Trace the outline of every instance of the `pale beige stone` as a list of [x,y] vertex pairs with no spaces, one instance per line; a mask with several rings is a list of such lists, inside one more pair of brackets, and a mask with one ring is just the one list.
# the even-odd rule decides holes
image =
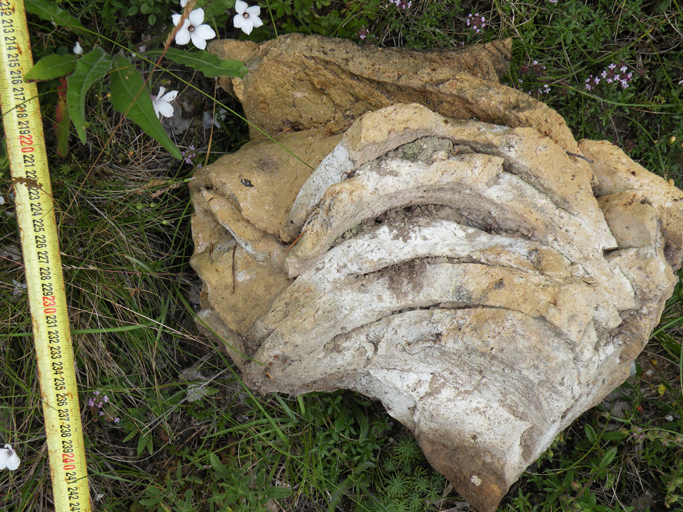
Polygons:
[[[191,262],[204,282],[199,320],[222,340],[248,386],[260,392],[300,393],[351,389],[383,402],[389,413],[413,432],[430,462],[479,512],[493,512],[510,486],[570,422],[628,378],[631,361],[641,352],[673,289],[683,253],[683,192],[631,161],[621,150],[605,142],[574,141],[560,117],[544,105],[490,81],[503,67],[483,67],[479,78],[444,70],[434,71],[409,52],[370,51],[352,44],[332,41],[288,36],[269,43],[226,44],[223,50],[246,60],[251,74],[231,82],[251,120],[277,134],[281,115],[302,115],[296,122],[319,129],[280,134],[276,142],[260,140],[198,172],[191,185],[195,214],[192,224],[196,250]],[[402,65],[414,66],[427,94],[419,96],[419,79],[397,75]],[[328,137],[330,132],[356,120],[343,135]],[[320,117],[307,110],[316,100],[324,109]],[[345,88],[333,76],[364,84]],[[303,158],[305,164],[292,157],[279,143]]]

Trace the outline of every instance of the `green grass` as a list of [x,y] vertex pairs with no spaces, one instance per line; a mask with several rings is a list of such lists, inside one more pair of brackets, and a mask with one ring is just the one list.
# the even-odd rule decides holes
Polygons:
[[[230,113],[212,133],[192,127],[176,140],[181,149],[198,148],[190,163],[176,161],[109,107],[106,82],[101,82],[88,97],[89,142],[82,146],[72,137],[69,155],[65,159],[49,154],[74,343],[94,508],[104,511],[362,511],[435,511],[455,508],[458,498],[442,477],[429,468],[411,436],[376,404],[351,393],[315,394],[302,397],[255,396],[245,389],[219,346],[199,333],[193,319],[200,284],[188,264],[192,249],[189,222],[191,212],[186,185],[195,168],[237,148],[248,138],[245,124]],[[609,139],[653,172],[683,185],[683,58],[681,5],[674,1],[506,1],[482,2],[414,0],[407,10],[383,0],[265,0],[260,3],[265,26],[251,33],[254,41],[293,31],[348,38],[363,44],[425,48],[454,47],[511,36],[515,37],[513,61],[507,83],[543,100],[563,115],[578,138]],[[683,509],[683,400],[682,395],[683,286],[680,282],[650,343],[638,361],[638,374],[619,389],[620,399],[587,412],[558,437],[553,447],[512,487],[501,511],[607,511]],[[15,257],[20,244],[10,193],[7,163],[0,172],[0,259],[0,345],[0,441],[14,444],[23,461],[17,472],[0,472],[0,510],[49,510],[51,488],[26,296],[22,262]],[[162,45],[175,3],[164,1],[85,0],[60,2],[93,32],[80,40],[87,52],[96,44],[113,53],[151,39],[148,45]],[[240,107],[209,81],[171,64],[153,76],[154,89],[171,79],[181,90],[198,115],[214,108],[214,100],[240,113]],[[37,58],[53,52],[68,53],[75,42],[74,34],[31,17],[30,28]],[[57,81],[40,84],[48,151],[52,151]],[[586,80],[600,75],[610,64],[625,65],[632,74],[627,88],[605,82],[587,91]],[[229,13],[216,15],[215,27],[220,37],[238,37]],[[467,15],[483,13],[487,24],[478,34],[466,25]],[[152,69],[139,61],[143,74]]]

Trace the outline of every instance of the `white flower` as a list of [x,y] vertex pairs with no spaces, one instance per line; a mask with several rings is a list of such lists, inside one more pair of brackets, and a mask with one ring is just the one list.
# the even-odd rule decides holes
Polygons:
[[0,470],[7,469],[11,471],[15,470],[19,467],[20,463],[20,459],[16,453],[9,444],[5,444],[3,449],[0,449]]
[[235,28],[240,28],[245,34],[250,34],[253,29],[262,26],[263,24],[259,17],[260,13],[260,6],[253,6],[249,7],[245,1],[241,0],[236,0],[235,9],[238,14],[234,16],[233,21]]
[[27,284],[25,283],[20,283],[20,282],[13,279],[12,280],[13,285],[14,283],[14,288],[12,294],[14,296],[20,295],[26,292],[27,288]]
[[180,0],[180,4],[183,9],[186,5],[188,1],[189,0]]
[[73,48],[73,52],[75,55],[79,55],[79,56],[83,54],[83,50],[78,40]]
[[[207,24],[203,24],[204,18],[204,12],[202,8],[198,8],[191,12],[184,22],[182,27],[177,32],[175,38],[175,42],[180,45],[185,45],[191,40],[196,47],[202,50],[206,48],[206,40],[212,39],[217,36],[213,29]],[[177,26],[181,18],[181,14],[172,14],[173,24]]]
[[203,112],[203,117],[202,122],[204,130],[211,129],[212,125],[216,127],[216,128],[220,128],[219,120],[224,120],[226,116],[227,111],[221,107],[214,118],[211,113],[207,111]]
[[151,95],[155,113],[159,119],[160,115],[168,118],[173,116],[173,107],[171,103],[176,97],[179,91],[170,91],[165,94],[165,88],[160,86],[158,95],[156,96]]

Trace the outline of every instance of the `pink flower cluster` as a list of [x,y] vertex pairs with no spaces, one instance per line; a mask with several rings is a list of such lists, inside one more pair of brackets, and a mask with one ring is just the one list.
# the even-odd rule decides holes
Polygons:
[[407,0],[409,1],[403,0],[389,0],[390,3],[394,4],[398,7],[403,10],[410,8],[412,4],[412,0]]
[[[546,75],[546,66],[542,65],[536,59],[530,64],[525,64],[520,67],[520,75],[531,75],[532,80],[536,82],[540,81],[542,86],[538,88],[537,93],[539,95],[547,94],[551,92],[550,86],[545,82],[548,78],[544,78]],[[519,81],[520,87],[524,82],[520,77]],[[529,96],[533,94],[533,91],[528,91]]]
[[[94,397],[88,398],[88,407],[93,408],[99,409],[98,416],[105,416],[105,411],[103,410],[104,404],[109,402],[109,397],[106,395],[102,395],[102,398],[100,398],[101,393],[98,389],[93,392]],[[114,417],[113,420],[114,423],[118,423],[121,419],[118,417]]]
[[601,83],[612,84],[620,84],[622,89],[627,89],[634,76],[625,64],[621,63],[619,66],[613,63],[612,63],[597,76],[590,75],[585,81],[585,89],[589,91],[596,89]]
[[480,33],[480,30],[484,29],[486,25],[485,20],[485,16],[478,13],[472,14],[470,13],[466,20],[466,25],[474,30],[477,34]]

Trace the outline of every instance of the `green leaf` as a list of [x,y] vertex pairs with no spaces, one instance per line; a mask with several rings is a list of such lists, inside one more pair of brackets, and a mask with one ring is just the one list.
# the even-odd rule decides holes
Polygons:
[[86,143],[85,120],[85,102],[88,90],[97,81],[102,79],[108,73],[111,68],[112,59],[105,51],[100,48],[96,48],[78,60],[75,72],[68,79],[67,100],[69,109],[69,113],[76,129],[78,135],[82,143]]
[[[201,50],[192,52],[169,48],[164,56],[177,64],[182,64],[199,71],[209,78],[227,76],[243,78],[249,70],[245,64],[240,61],[231,59],[221,59],[217,56],[206,51]],[[150,58],[161,56],[164,50],[151,50],[144,54],[145,57]]]
[[25,0],[25,7],[26,11],[43,19],[54,23],[60,26],[68,28],[79,34],[86,34],[85,29],[78,19],[74,17],[66,11],[58,6],[56,2],[48,0]]
[[51,54],[39,60],[25,75],[25,80],[49,80],[67,75],[75,69],[79,58],[73,54],[59,55],[55,54]]
[[611,432],[607,432],[603,434],[603,438],[606,440],[611,441],[620,441],[628,437],[628,435],[622,432],[617,431],[613,431]]
[[289,496],[293,493],[290,489],[283,487],[268,487],[265,491],[265,495],[269,498],[273,499],[277,499],[284,498]]
[[358,423],[360,427],[360,432],[358,442],[362,444],[366,440],[369,430],[369,424],[367,418],[361,409],[355,403],[351,403],[351,408]]
[[195,8],[199,7],[203,7],[205,14],[205,20],[210,20],[221,14],[225,13],[226,10],[234,8],[235,0],[214,0],[205,5],[200,5],[207,2],[197,1]]
[[174,157],[178,159],[182,158],[181,153],[166,133],[155,113],[152,102],[141,75],[124,56],[118,55],[114,59],[113,70],[111,76],[111,101],[114,108],[141,127],[145,132],[156,140]]
[[145,435],[141,435],[138,440],[137,453],[138,458],[144,451],[147,448],[151,456],[153,453],[153,443],[151,438],[149,434]]
[[605,454],[600,462],[600,467],[604,469],[605,468],[606,468],[611,464],[615,457],[617,453],[617,447],[611,447]]
[[150,496],[162,496],[164,495],[164,491],[158,488],[153,486],[149,486],[145,491],[146,494]]
[[255,482],[255,485],[256,489],[260,490],[264,488],[266,476],[265,478],[265,470],[261,469],[257,474]]
[[225,477],[229,475],[229,472],[227,468],[214,453],[210,453],[209,458],[210,463],[215,472],[221,477]]
[[597,436],[594,429],[589,425],[587,423],[584,428],[587,439],[594,445],[597,441]]
[[154,506],[160,503],[165,498],[162,496],[159,497],[149,498],[140,499],[139,502],[141,505],[149,507]]
[[352,487],[352,483],[348,477],[346,479],[334,487],[334,489],[328,502],[328,512],[333,512],[337,510],[337,506],[340,502],[342,498],[348,494],[348,490]]

